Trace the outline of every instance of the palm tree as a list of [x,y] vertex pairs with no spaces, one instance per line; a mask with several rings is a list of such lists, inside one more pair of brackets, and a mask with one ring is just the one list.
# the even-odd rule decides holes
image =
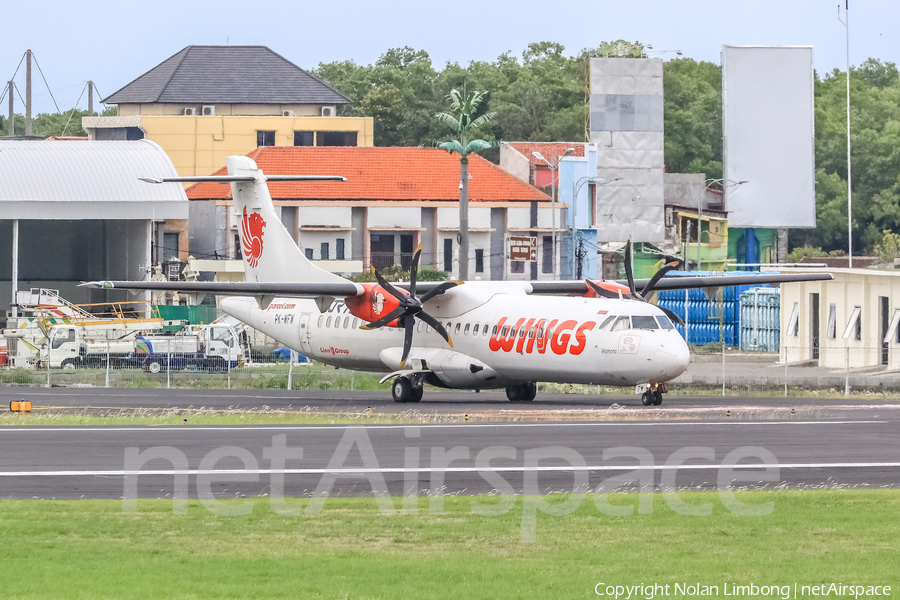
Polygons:
[[458,138],[438,144],[438,147],[451,153],[460,154],[460,198],[459,207],[460,211],[459,224],[459,280],[468,280],[469,253],[468,232],[468,155],[493,147],[494,143],[479,139],[471,139],[479,128],[489,123],[495,116],[496,112],[490,112],[473,119],[473,117],[484,98],[483,94],[476,91],[464,98],[457,89],[453,89],[448,96],[451,113],[440,113],[436,115],[437,120],[453,129]]

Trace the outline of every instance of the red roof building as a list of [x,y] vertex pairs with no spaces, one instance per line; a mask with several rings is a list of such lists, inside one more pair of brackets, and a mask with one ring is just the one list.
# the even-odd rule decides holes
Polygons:
[[[398,264],[407,269],[417,243],[423,243],[422,264],[457,274],[460,173],[459,157],[438,149],[415,147],[261,147],[248,154],[265,174],[339,175],[347,178],[347,182],[273,182],[268,187],[284,224],[310,259],[327,262],[324,266],[336,272],[349,273]],[[542,265],[540,258],[551,253],[540,248],[551,231],[552,217],[550,196],[477,155],[469,159],[469,187],[470,277],[485,279],[540,279],[553,277],[551,265]],[[237,219],[233,216],[230,186],[202,182],[186,190],[191,203],[190,253],[198,258],[239,258]],[[508,235],[534,235],[539,237],[539,261],[530,266],[507,261],[505,248]],[[556,223],[564,223],[565,205],[557,203]],[[225,174],[224,167],[214,174]]]
[[[261,147],[248,154],[266,174],[317,174],[340,175],[348,178],[345,183],[288,182],[270,184],[270,192],[274,201],[322,199],[459,202],[459,157],[438,149],[414,147]],[[470,183],[469,188],[469,202],[541,202],[551,200],[548,196],[478,155],[474,155],[469,162]],[[230,187],[205,182],[187,189],[189,199],[230,198]],[[224,167],[214,174],[226,174]]]

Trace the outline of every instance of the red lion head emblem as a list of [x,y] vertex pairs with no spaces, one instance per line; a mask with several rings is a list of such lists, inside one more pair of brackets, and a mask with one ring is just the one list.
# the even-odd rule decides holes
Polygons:
[[254,213],[248,216],[247,209],[245,205],[243,212],[241,240],[245,257],[249,265],[254,268],[257,266],[263,250],[263,236],[266,223],[258,213]]

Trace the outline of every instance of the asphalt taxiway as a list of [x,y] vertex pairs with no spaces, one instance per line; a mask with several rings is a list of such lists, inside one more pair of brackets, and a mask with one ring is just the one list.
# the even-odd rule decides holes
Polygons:
[[325,412],[359,412],[371,409],[383,413],[401,413],[411,411],[441,415],[484,413],[499,417],[511,413],[527,418],[544,419],[558,417],[572,418],[580,413],[593,417],[603,414],[642,418],[652,415],[693,418],[721,418],[730,409],[734,414],[764,418],[778,418],[793,411],[817,418],[844,418],[855,417],[900,418],[900,398],[824,398],[813,395],[806,397],[683,396],[667,394],[662,407],[643,407],[638,396],[630,394],[591,395],[587,394],[541,393],[532,402],[510,403],[502,390],[481,392],[428,390],[420,403],[393,403],[388,389],[380,391],[244,390],[74,388],[0,387],[0,406],[6,406],[10,401],[30,400],[35,411],[82,412],[120,410],[254,410],[265,409],[290,411],[295,410]]

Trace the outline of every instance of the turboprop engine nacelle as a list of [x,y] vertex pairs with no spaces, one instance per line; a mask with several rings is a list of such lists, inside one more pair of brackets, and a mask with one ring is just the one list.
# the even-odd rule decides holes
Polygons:
[[[505,382],[494,369],[483,362],[470,356],[449,349],[427,348],[416,348],[411,356],[411,363],[422,370],[429,371],[445,385],[452,388],[467,388],[474,389],[499,387]],[[400,369],[401,351],[399,347],[382,349],[380,356],[385,365],[395,369]]]
[[620,284],[614,281],[604,280],[594,281],[590,281],[604,292],[608,292],[609,293],[598,294],[592,286],[588,286],[588,290],[584,297],[592,298],[603,297],[618,298],[620,293],[623,298],[627,298],[631,296],[631,291],[628,286]]
[[[351,314],[365,321],[370,323],[388,314],[399,306],[399,300],[376,283],[363,283],[364,293],[356,296],[347,297],[345,303]],[[386,326],[392,327],[399,327],[395,319]],[[401,293],[408,293],[401,288]]]

